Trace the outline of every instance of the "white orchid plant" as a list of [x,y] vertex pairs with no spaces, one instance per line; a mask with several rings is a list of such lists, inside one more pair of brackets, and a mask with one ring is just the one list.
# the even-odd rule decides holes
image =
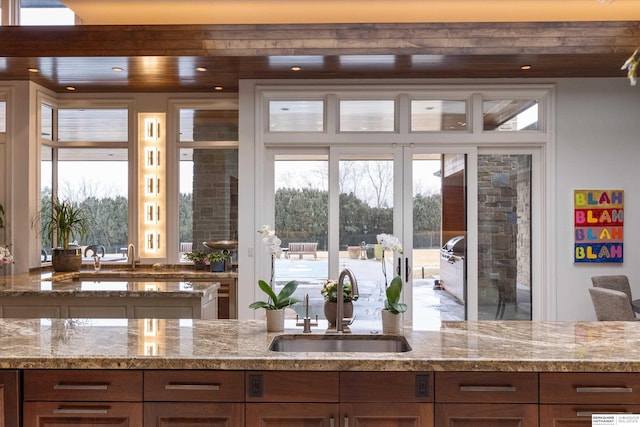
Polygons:
[[265,246],[266,251],[271,255],[271,270],[269,286],[273,289],[274,269],[274,260],[281,255],[282,251],[281,244],[281,240],[276,236],[275,231],[270,229],[269,225],[263,225],[257,232],[263,236],[263,242]]
[[383,274],[385,278],[385,290],[388,286],[388,280],[386,270],[385,251],[388,250],[393,251],[391,252],[396,253],[402,254],[403,252],[402,246],[398,238],[390,234],[378,234],[377,237],[378,244],[382,246],[383,251],[382,258],[382,268]]

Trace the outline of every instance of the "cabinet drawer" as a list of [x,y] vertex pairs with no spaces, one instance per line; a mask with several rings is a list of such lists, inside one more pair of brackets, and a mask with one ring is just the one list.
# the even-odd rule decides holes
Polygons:
[[342,402],[433,402],[433,374],[421,372],[340,372],[340,396]]
[[538,404],[513,404],[499,403],[495,404],[477,403],[468,403],[464,404],[456,403],[435,403],[435,426],[464,426],[509,427],[539,427]]
[[592,423],[591,414],[632,413],[640,413],[640,405],[604,405],[575,404],[571,405],[540,405],[540,426],[554,426],[559,427],[563,426],[580,427],[591,427]]
[[24,406],[24,426],[93,426],[102,425],[116,427],[142,426],[143,408],[142,403],[112,402],[26,402]]
[[142,401],[142,375],[141,371],[88,370],[25,370],[24,375],[24,400],[30,401]]
[[631,404],[640,402],[640,374],[626,373],[540,373],[540,403],[580,403],[603,404]]
[[285,402],[289,403],[304,402],[339,402],[339,372],[335,372],[259,371],[246,373],[246,402]]
[[190,401],[194,402],[217,401],[244,401],[244,373],[235,371],[189,371],[163,370],[159,371],[144,371],[144,401]]
[[538,403],[538,373],[488,372],[435,372],[435,402],[506,403]]

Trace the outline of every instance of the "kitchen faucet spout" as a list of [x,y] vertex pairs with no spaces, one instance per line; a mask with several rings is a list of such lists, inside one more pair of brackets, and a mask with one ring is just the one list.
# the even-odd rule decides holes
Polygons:
[[130,243],[127,248],[127,261],[132,269],[135,269],[136,258],[136,254],[135,247],[133,243]]
[[344,296],[343,298],[344,282],[345,278],[348,277],[352,290],[352,299],[357,299],[359,295],[357,281],[353,273],[350,269],[344,269],[340,274],[338,280],[336,294],[336,332],[344,333],[344,325],[343,321],[344,317]]

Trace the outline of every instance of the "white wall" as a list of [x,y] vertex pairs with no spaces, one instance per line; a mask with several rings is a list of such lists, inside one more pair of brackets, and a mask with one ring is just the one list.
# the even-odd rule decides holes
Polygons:
[[[608,79],[565,79],[557,81],[557,110],[556,177],[555,190],[556,240],[551,243],[556,245],[556,286],[557,320],[596,320],[587,288],[591,286],[590,276],[605,274],[625,274],[629,276],[634,296],[640,296],[640,87],[632,87],[626,78]],[[573,193],[574,189],[622,189],[625,193],[624,258],[623,264],[573,264]]]

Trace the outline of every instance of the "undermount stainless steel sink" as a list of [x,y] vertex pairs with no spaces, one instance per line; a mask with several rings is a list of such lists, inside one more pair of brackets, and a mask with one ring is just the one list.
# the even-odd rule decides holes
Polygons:
[[271,351],[284,352],[395,352],[393,353],[411,351],[411,348],[405,337],[401,336],[385,335],[354,335],[350,334],[340,335],[307,335],[293,334],[289,335],[288,334],[276,336],[271,343],[269,348]]

